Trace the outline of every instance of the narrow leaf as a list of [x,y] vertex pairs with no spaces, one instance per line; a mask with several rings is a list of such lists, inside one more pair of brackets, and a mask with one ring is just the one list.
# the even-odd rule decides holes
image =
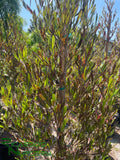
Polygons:
[[52,50],[54,48],[55,42],[55,38],[53,34],[52,39]]
[[44,96],[41,94],[39,94],[39,95],[42,100],[46,100]]

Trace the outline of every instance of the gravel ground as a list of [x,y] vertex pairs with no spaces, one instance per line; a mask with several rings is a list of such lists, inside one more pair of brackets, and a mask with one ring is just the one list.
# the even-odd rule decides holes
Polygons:
[[118,125],[115,130],[115,132],[111,140],[110,141],[112,145],[112,149],[109,155],[114,159],[112,160],[120,160],[120,125]]

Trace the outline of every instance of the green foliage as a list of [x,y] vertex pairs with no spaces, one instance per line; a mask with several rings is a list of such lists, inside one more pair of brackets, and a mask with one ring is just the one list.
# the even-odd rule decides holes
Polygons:
[[8,13],[13,14],[13,13],[16,14],[19,12],[20,8],[19,0],[12,0],[10,1],[6,0],[2,0],[0,3],[0,18],[5,18],[7,12]]
[[[100,58],[96,56],[96,52],[95,45],[98,39],[96,35],[99,26],[96,22],[93,26],[92,21],[95,7],[93,1],[70,0],[66,1],[54,1],[54,3],[48,3],[48,1],[41,1],[37,7],[39,11],[39,16],[36,15],[29,6],[24,3],[24,5],[30,12],[33,16],[33,20],[35,28],[30,35],[23,33],[17,24],[12,19],[9,24],[10,28],[7,32],[8,40],[7,44],[4,38],[4,28],[2,24],[1,25],[2,36],[0,45],[2,46],[1,52],[2,68],[0,71],[1,75],[1,91],[2,99],[6,105],[5,114],[2,115],[3,125],[2,125],[7,131],[11,129],[18,133],[21,140],[36,142],[48,142],[46,148],[40,148],[44,151],[48,151],[52,147],[54,150],[54,155],[52,155],[56,160],[61,159],[90,159],[92,153],[93,155],[93,159],[103,159],[108,155],[110,148],[107,138],[111,133],[112,116],[117,112],[113,107],[114,103],[119,91],[118,86],[119,76],[118,69],[120,64],[118,55],[114,54],[107,58],[103,58],[102,64]],[[56,133],[57,137],[53,136],[53,131]],[[51,159],[49,158],[44,155],[45,159]],[[88,21],[83,20],[88,17]],[[112,66],[110,62],[112,57]],[[37,23],[39,23],[39,29]]]
[[7,0],[2,0],[0,3],[0,20],[4,21],[3,22],[3,27],[5,31],[4,30],[5,35],[4,35],[7,41],[7,36],[6,38],[7,33],[6,32],[9,28],[9,24],[8,23],[10,22],[8,22],[11,16],[12,16],[13,14],[16,22],[18,17],[20,22],[21,20],[17,14],[20,10],[20,5],[19,0],[9,0],[11,1]]

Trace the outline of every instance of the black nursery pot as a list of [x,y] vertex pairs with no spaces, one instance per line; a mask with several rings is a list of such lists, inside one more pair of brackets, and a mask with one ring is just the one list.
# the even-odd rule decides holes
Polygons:
[[15,160],[15,157],[18,157],[19,159],[18,155],[14,154],[17,153],[18,149],[17,145],[19,144],[17,143],[13,145],[15,146],[14,147],[10,144],[0,144],[0,160]]
[[120,124],[120,109],[118,109],[118,113],[119,117],[118,120],[118,124]]

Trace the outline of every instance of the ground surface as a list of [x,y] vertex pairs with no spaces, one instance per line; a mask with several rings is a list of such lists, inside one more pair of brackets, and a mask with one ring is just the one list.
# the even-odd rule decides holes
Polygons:
[[116,127],[115,132],[111,140],[110,141],[112,145],[112,149],[110,153],[110,155],[113,159],[114,160],[120,160],[120,125]]

